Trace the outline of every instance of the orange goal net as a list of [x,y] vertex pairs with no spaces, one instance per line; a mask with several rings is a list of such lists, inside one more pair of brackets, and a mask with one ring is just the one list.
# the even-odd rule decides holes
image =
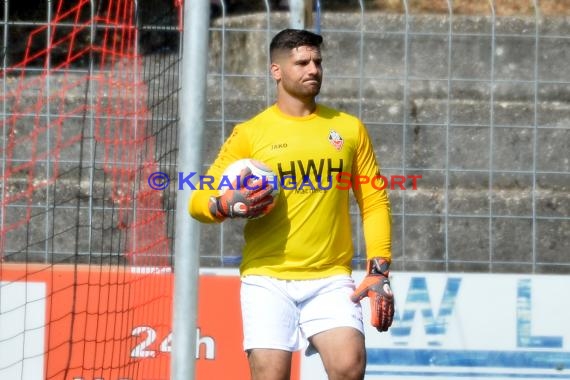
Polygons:
[[[160,354],[169,352],[170,276],[174,223],[175,193],[170,189],[155,191],[147,182],[153,172],[172,173],[175,169],[180,22],[180,2],[174,1],[167,7],[129,0],[56,0],[31,2],[4,1],[0,23],[3,50],[0,85],[0,379],[135,379],[139,370],[155,379],[168,378],[168,366]],[[141,316],[161,314],[158,326],[137,326],[136,322]],[[144,357],[160,358],[142,365],[139,360]]]

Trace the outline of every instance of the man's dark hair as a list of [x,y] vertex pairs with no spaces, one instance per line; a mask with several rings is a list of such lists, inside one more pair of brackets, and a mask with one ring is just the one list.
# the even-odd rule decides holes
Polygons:
[[274,36],[270,44],[270,57],[272,62],[276,52],[279,51],[290,50],[302,46],[310,46],[319,48],[323,41],[322,36],[306,30],[290,29],[284,29]]

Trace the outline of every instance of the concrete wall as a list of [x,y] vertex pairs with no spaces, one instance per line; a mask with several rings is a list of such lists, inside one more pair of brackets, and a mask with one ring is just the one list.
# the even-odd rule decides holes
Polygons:
[[[362,117],[370,131],[384,174],[422,174],[418,190],[390,191],[393,213],[393,249],[396,269],[516,272],[570,272],[570,118],[570,21],[566,19],[542,19],[538,26],[538,50],[534,19],[500,18],[493,25],[488,17],[453,17],[450,49],[448,19],[438,16],[403,16],[368,12],[362,19],[360,13],[325,13],[323,19],[325,83],[319,101]],[[46,191],[33,193],[32,205],[51,204],[34,214],[30,227],[17,229],[6,246],[13,260],[75,260],[76,249],[88,261],[87,253],[118,263],[127,242],[110,195],[109,178],[98,165],[92,195],[101,211],[88,215],[90,149],[77,143],[67,145],[59,159],[69,161],[59,179]],[[236,123],[254,115],[273,101],[274,85],[267,75],[267,46],[272,35],[289,23],[285,12],[217,19],[212,22],[204,168],[214,159],[220,145]],[[153,121],[144,127],[154,138],[159,167],[176,179],[175,154],[175,124],[163,116],[176,110],[177,73],[173,55],[161,54],[144,56]],[[235,265],[241,246],[241,220],[202,226],[202,266]],[[71,110],[84,101],[85,87],[68,89],[62,103]],[[357,267],[361,267],[365,253],[355,205],[353,205]],[[18,101],[22,109],[32,109],[39,89],[31,83]],[[164,193],[163,202],[171,224],[176,190],[171,187]],[[22,191],[28,177],[12,176],[8,191]],[[75,134],[82,129],[82,118],[64,124]],[[82,179],[78,180],[79,166],[71,164],[83,155]],[[18,128],[21,134],[31,132],[24,118]],[[24,209],[14,208],[8,223],[20,216]],[[167,81],[155,75],[170,66]],[[104,159],[101,144],[95,152],[96,162]],[[7,95],[5,109],[10,110],[16,100]],[[17,78],[7,78],[8,89],[16,86]],[[115,102],[111,93],[102,100],[102,104]],[[63,79],[53,75],[53,89]],[[46,224],[52,236],[46,244]],[[173,226],[169,224],[168,236],[173,236]],[[52,100],[52,109],[57,109],[56,100]],[[17,153],[26,157],[26,149]],[[73,75],[63,78],[70,83]]]
[[[570,242],[570,130],[569,41],[570,23],[567,19],[542,19],[537,27],[533,18],[500,18],[493,24],[490,17],[453,17],[451,28],[447,17],[414,15],[410,17],[367,12],[362,19],[360,13],[326,13],[322,23],[325,81],[319,101],[358,115],[366,122],[374,141],[378,158],[387,174],[422,174],[418,191],[390,191],[394,216],[394,256],[398,267],[412,270],[532,271],[531,262],[569,264]],[[222,139],[222,125],[227,136],[236,122],[251,117],[273,99],[273,82],[267,78],[267,46],[270,37],[287,24],[286,14],[274,14],[269,21],[264,14],[216,20],[211,39],[211,73],[225,73],[223,85],[218,76],[210,76],[208,115],[210,119],[204,159],[206,165],[212,161]],[[221,243],[225,253],[239,255],[239,228],[226,223],[222,239],[214,227],[206,226],[203,240],[204,252],[219,252]],[[568,270],[568,267],[538,265],[538,271]],[[360,238],[356,245],[361,258],[364,254]],[[533,212],[537,218],[533,227]]]

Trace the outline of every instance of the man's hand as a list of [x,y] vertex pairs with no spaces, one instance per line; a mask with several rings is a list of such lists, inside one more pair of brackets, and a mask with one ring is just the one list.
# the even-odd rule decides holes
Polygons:
[[394,299],[389,280],[389,262],[382,258],[371,258],[367,264],[367,274],[358,288],[354,292],[351,297],[353,302],[358,302],[365,297],[369,297],[371,306],[371,323],[379,332],[387,331],[392,324],[394,313]]
[[273,202],[273,198],[272,193],[273,189],[272,185],[261,179],[253,177],[250,168],[244,168],[239,176],[242,181],[232,183],[232,187],[226,191],[223,195],[216,197],[212,197],[209,204],[210,212],[218,219],[242,217],[243,218],[255,218],[261,216]]

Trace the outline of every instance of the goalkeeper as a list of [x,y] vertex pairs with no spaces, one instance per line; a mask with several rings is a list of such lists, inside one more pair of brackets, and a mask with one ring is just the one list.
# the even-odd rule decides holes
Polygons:
[[[226,191],[221,197],[216,190],[200,189],[193,192],[189,207],[191,216],[202,222],[213,223],[239,217],[248,219],[244,229],[245,244],[240,269],[244,349],[247,354],[253,380],[281,380],[290,378],[292,353],[308,345],[306,353],[317,352],[320,356],[329,379],[363,379],[366,365],[365,341],[360,300],[368,296],[371,306],[371,324],[380,331],[387,331],[393,320],[394,302],[389,280],[389,267],[391,260],[391,217],[389,199],[378,176],[380,172],[366,128],[358,118],[315,102],[321,87],[323,74],[321,50],[322,37],[309,31],[286,29],[276,34],[270,45],[270,71],[277,85],[277,102],[251,119],[236,126],[207,173],[219,181],[225,168],[237,159],[252,158],[265,162],[280,178],[299,184],[309,179],[313,187],[282,186],[273,210],[260,218],[272,202],[271,183],[256,184]],[[352,240],[349,189],[351,189],[360,209],[367,254],[367,276],[357,288],[351,276],[351,265],[354,254]],[[347,188],[340,179],[351,178]]]

